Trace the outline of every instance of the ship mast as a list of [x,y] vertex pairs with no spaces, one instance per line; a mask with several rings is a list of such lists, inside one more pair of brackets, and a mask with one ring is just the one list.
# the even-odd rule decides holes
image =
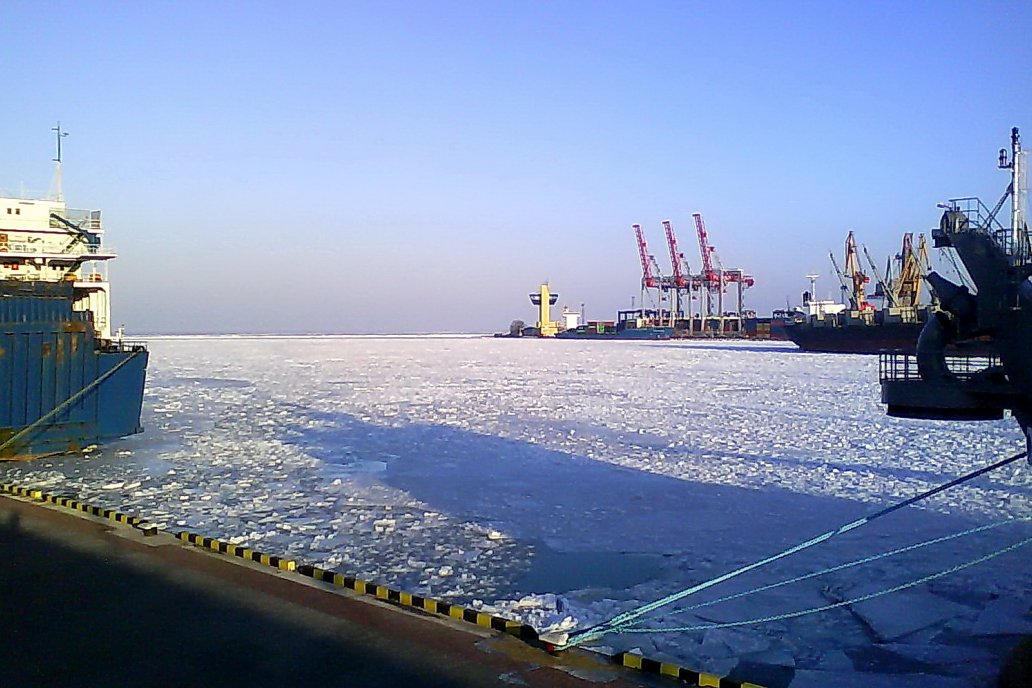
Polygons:
[[1025,200],[1027,195],[1027,182],[1026,153],[1022,151],[1017,127],[1013,127],[1012,132],[1012,161],[1011,165],[1012,181],[1012,217],[1011,224],[1014,246],[1017,246],[1024,227]]
[[53,160],[55,163],[55,168],[51,191],[51,199],[58,202],[63,202],[62,155],[62,139],[68,136],[67,132],[63,132],[59,121],[56,127],[51,129],[56,133],[57,155]]

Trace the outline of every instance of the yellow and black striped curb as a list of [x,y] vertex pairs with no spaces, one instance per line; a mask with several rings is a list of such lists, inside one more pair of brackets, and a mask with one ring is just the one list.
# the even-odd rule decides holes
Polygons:
[[285,571],[293,571],[298,567],[295,560],[267,554],[243,547],[224,542],[216,539],[184,531],[175,534],[177,539],[211,551],[238,557]]
[[527,624],[480,612],[476,610],[412,594],[310,565],[300,565],[297,569],[298,573],[335,586],[349,589],[399,606],[413,608],[441,615],[512,635],[533,644],[538,642],[538,632]]
[[720,688],[763,688],[756,684],[732,680],[728,678],[687,669],[674,664],[650,659],[634,653],[623,652],[612,656],[614,662],[628,668],[634,669],[647,673],[667,677],[674,678],[693,686]]
[[142,531],[144,535],[155,535],[158,527],[137,516],[131,516],[120,512],[91,505],[67,497],[49,494],[37,489],[26,488],[11,484],[0,483],[0,492],[6,493],[50,503],[66,508],[76,510],[131,526]]

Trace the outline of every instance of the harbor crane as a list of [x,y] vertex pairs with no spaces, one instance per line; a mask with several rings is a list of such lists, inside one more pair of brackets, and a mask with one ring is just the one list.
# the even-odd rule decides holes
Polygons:
[[883,298],[887,307],[893,307],[897,305],[894,299],[894,290],[890,287],[891,279],[891,261],[886,268],[885,276],[883,277],[872,258],[866,246],[863,246],[863,251],[875,277],[877,282],[876,292],[872,296],[872,298]]
[[925,274],[931,270],[927,247],[923,234],[919,234],[917,251],[913,247],[913,233],[904,233],[903,238],[903,244],[899,259],[900,265],[899,276],[894,284],[893,299],[898,305],[906,307],[918,307]]
[[833,253],[829,254],[833,268],[839,280],[844,300],[848,301],[849,309],[853,311],[873,311],[873,306],[867,303],[865,293],[865,285],[871,280],[861,269],[854,233],[851,229],[847,235],[845,246],[845,270],[841,269]]
[[662,221],[665,232],[670,256],[672,269],[671,286],[675,293],[675,311],[678,316],[686,316],[689,322],[689,331],[691,328],[691,291],[700,291],[703,283],[702,275],[692,275],[690,267],[683,253],[679,251],[676,236],[671,221]]
[[667,287],[654,257],[649,252],[642,228],[640,224],[632,225],[636,238],[642,268],[641,295],[640,306],[643,318],[645,315],[645,298],[651,289],[657,289],[657,309],[661,309],[663,298],[663,292]]
[[851,229],[847,235],[845,247],[845,268],[843,275],[851,281],[851,305],[854,310],[873,310],[873,306],[867,303],[865,293],[865,285],[871,280],[861,269],[857,247],[853,231]]
[[[724,269],[714,247],[709,242],[708,234],[701,213],[693,213],[699,242],[702,265],[701,282],[706,292],[706,315],[703,317],[721,333],[725,331],[725,320],[731,320],[736,331],[740,331],[742,326],[743,299],[743,290],[754,285],[754,278],[738,268]],[[728,284],[737,284],[737,312],[728,318],[723,312],[723,295]],[[712,308],[714,296],[717,301],[716,309]],[[714,261],[718,267],[714,269]]]
[[642,268],[642,284],[643,288],[659,288],[659,281],[657,276],[652,270],[653,257],[648,253],[647,244],[640,224],[634,224],[632,227],[636,236]]

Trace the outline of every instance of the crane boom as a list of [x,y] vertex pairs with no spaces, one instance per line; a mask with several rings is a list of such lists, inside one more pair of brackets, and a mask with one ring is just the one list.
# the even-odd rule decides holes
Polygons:
[[853,298],[844,276],[838,265],[833,253],[829,254],[834,269],[841,285],[841,290],[844,294],[848,294],[851,310],[858,310],[858,305]]
[[863,246],[863,251],[875,277],[890,308],[896,306],[894,296],[886,280],[882,276],[870,255],[866,246]]
[[708,288],[713,289],[720,288],[721,280],[716,270],[713,269],[711,254],[714,250],[709,244],[708,237],[703,219],[701,213],[693,213],[692,216],[695,222],[698,236],[702,265],[702,275],[703,281]]
[[851,302],[856,310],[865,310],[869,308],[866,303],[865,291],[864,287],[869,281],[869,277],[863,273],[860,264],[854,233],[851,229],[847,236],[845,247],[845,266],[844,275],[852,281],[851,296]]
[[921,287],[923,280],[923,271],[922,258],[927,262],[927,248],[923,257],[913,250],[913,233],[905,233],[903,237],[903,244],[900,256],[900,274],[896,284],[895,300],[902,306],[915,307],[919,304]]
[[[695,222],[698,236],[702,261],[702,272],[699,276],[703,284],[715,291],[721,290],[729,283],[741,283],[746,287],[752,287],[756,281],[751,275],[747,275],[740,269],[724,269],[714,247],[709,243],[708,234],[701,213],[693,213],[693,218]],[[712,266],[715,260],[717,267]]]
[[683,254],[679,253],[676,237],[670,221],[663,221],[663,225],[666,235],[672,268],[672,274],[675,288],[685,288],[688,284],[687,276],[682,268]]
[[658,288],[659,282],[657,275],[653,272],[645,238],[640,223],[632,225],[636,236],[642,268],[642,285],[646,288]]

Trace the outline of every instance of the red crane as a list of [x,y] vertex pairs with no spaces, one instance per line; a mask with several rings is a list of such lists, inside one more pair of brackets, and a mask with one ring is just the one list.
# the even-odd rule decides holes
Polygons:
[[[703,272],[701,276],[704,283],[711,291],[722,291],[729,283],[741,283],[746,287],[752,287],[756,280],[750,275],[746,275],[742,269],[732,269],[724,270],[714,247],[709,244],[708,236],[701,213],[693,213],[698,235],[703,265]],[[713,260],[717,261],[718,269],[713,269]]]
[[646,241],[641,226],[637,224],[632,225],[635,232],[639,250],[642,267],[642,284],[643,288],[657,288],[661,285],[658,276],[653,272],[651,262],[651,257],[648,252]]
[[702,264],[702,275],[703,283],[711,290],[720,289],[722,286],[722,282],[719,272],[713,268],[711,255],[715,249],[709,244],[708,237],[701,213],[693,213],[692,216],[695,222],[699,241]]
[[671,260],[673,281],[674,287],[679,289],[686,288],[689,284],[687,276],[682,268],[684,260],[683,253],[679,252],[675,235],[670,221],[663,221],[663,226],[665,230]]

